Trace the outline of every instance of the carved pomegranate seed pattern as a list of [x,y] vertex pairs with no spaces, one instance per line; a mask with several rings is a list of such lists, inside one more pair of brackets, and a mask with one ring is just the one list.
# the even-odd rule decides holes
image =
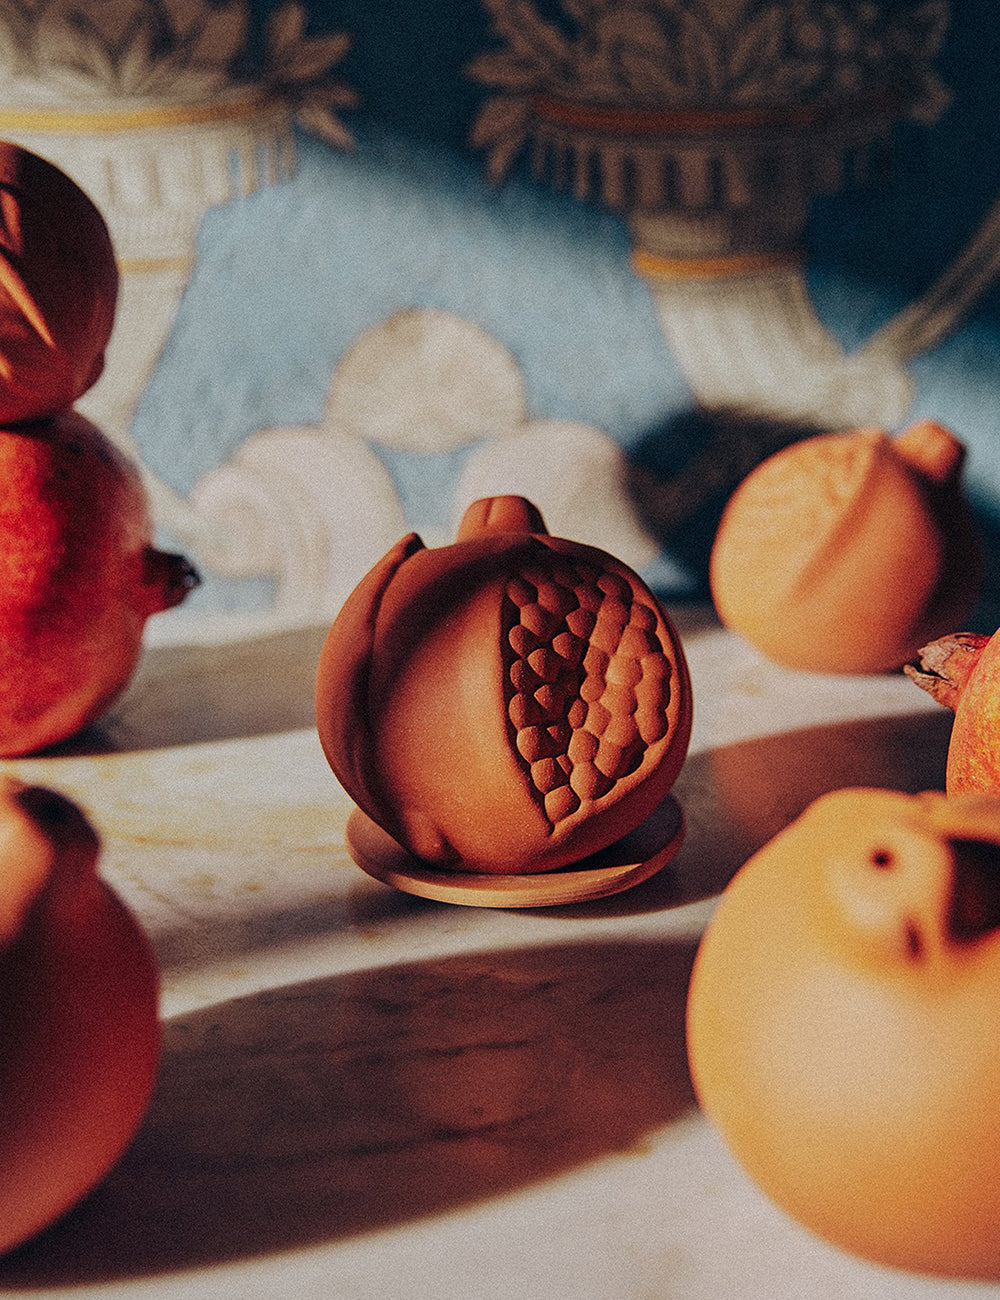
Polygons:
[[516,748],[552,827],[585,805],[609,793],[618,781],[639,769],[649,746],[667,735],[672,666],[658,632],[659,617],[653,604],[622,577],[585,562],[560,560],[547,553],[543,565],[525,570],[506,584],[503,614],[507,712]]

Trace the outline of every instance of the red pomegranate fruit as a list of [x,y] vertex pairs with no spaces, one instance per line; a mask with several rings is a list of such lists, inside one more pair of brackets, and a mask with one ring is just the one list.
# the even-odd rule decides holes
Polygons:
[[955,714],[949,745],[946,767],[946,788],[949,793],[969,791],[1000,793],[1000,635],[959,632],[941,638],[920,650],[917,662],[903,667],[909,677]]
[[145,490],[136,469],[99,430],[71,408],[100,375],[115,313],[119,278],[110,237],[100,213],[78,186],[57,168],[16,145],[0,141],[0,757],[26,754],[67,738],[104,711],[127,684],[138,659],[146,618],[181,601],[198,579],[185,558],[156,550]]
[[180,603],[198,579],[185,558],[159,550],[152,543],[152,525],[145,491],[135,466],[92,424],[72,410],[47,420],[0,430],[0,757],[27,754],[67,738],[104,712],[129,682],[140,655],[143,629],[149,615]]

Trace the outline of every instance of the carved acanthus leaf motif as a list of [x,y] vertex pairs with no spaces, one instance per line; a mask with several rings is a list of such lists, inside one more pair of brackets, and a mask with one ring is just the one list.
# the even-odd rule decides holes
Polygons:
[[[947,92],[931,65],[950,17],[947,0],[918,0],[908,5],[884,6],[865,0],[804,0],[796,5],[770,0],[745,5],[735,21],[722,22],[706,0],[560,0],[567,20],[562,26],[543,20],[531,0],[483,0],[503,46],[479,56],[468,68],[471,77],[497,90],[497,99],[539,94],[582,104],[625,109],[717,108],[832,104],[898,97],[898,112],[922,120],[933,120],[947,103]],[[532,133],[532,123],[509,106],[510,133],[499,137],[492,129],[498,117],[493,100],[481,110],[493,119],[488,127],[474,129],[474,139],[489,140],[492,173],[502,173]]]
[[93,103],[124,98],[141,98],[188,104],[242,89],[288,102],[305,126],[344,146],[352,140],[334,110],[357,102],[353,90],[330,75],[350,47],[345,34],[306,35],[306,11],[301,4],[288,0],[270,16],[263,57],[256,68],[248,65],[249,8],[246,0],[211,3],[207,0],[13,0],[0,0],[0,68],[4,101],[24,103]]

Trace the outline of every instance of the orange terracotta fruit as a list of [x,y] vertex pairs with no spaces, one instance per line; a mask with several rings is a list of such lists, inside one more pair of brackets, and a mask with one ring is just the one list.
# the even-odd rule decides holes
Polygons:
[[914,681],[955,714],[949,745],[946,768],[946,788],[949,792],[974,791],[1000,794],[1000,633],[993,636],[962,632],[943,637],[921,649],[916,664],[904,665],[904,670]]
[[0,426],[51,415],[72,405],[98,378],[104,365],[104,351],[112,330],[118,290],[118,273],[110,237],[101,215],[83,191],[58,168],[17,145],[0,141]]
[[361,809],[410,852],[430,863],[471,872],[518,873],[547,871],[578,861],[634,829],[665,799],[683,762],[690,734],[692,706],[689,676],[679,636],[655,597],[633,571],[601,550],[548,535],[538,510],[521,497],[498,497],[475,502],[464,515],[455,544],[427,549],[414,533],[402,539],[356,588],[330,629],[319,663],[316,696],[318,733],[332,769]]
[[779,1205],[813,1231],[852,1252],[890,1266],[961,1277],[1000,1278],[1000,898],[1000,798],[983,795],[906,794],[854,788],[823,796],[744,865],[723,893],[697,953],[688,1000],[688,1049],[698,1100],[745,1169]]
[[147,616],[181,602],[197,579],[186,559],[155,549],[146,495],[137,471],[103,434],[76,412],[66,412],[51,419],[0,430],[0,756],[26,754],[70,736],[103,712],[129,681],[139,656]]
[[97,874],[98,838],[77,807],[56,793],[2,778],[0,782],[0,1115],[0,1252],[11,1249],[53,1222],[94,1187],[120,1157],[140,1125],[151,1097],[159,1056],[158,979],[153,954],[138,924]]
[[915,424],[894,439],[877,428],[814,436],[788,447],[763,462],[740,484],[723,513],[710,558],[710,585],[720,618],[774,661],[796,669],[840,673],[872,673],[897,668],[914,656],[919,646],[961,623],[977,599],[983,565],[978,535],[960,483],[965,448],[946,428],[929,421]]

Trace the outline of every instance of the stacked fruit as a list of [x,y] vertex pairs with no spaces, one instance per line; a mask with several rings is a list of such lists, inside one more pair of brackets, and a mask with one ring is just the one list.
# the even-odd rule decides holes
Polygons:
[[0,143],[0,683],[0,756],[23,755],[67,738],[102,713],[127,684],[137,664],[146,617],[182,601],[197,579],[184,558],[155,549],[146,494],[136,469],[99,430],[71,406],[99,377],[114,318],[119,276],[104,220],[83,192],[54,166],[16,146]]
[[[65,174],[20,147],[0,145],[0,757],[27,754],[70,737],[103,711],[128,682],[138,659],[145,619],[181,601],[197,579],[184,558],[155,549],[146,497],[138,472],[105,436],[71,407],[99,376],[115,313],[119,277],[107,228],[93,204]],[[51,1222],[91,1189],[117,1159],[138,1127],[151,1096],[158,1056],[157,973],[152,953],[137,923],[97,875],[98,837],[78,809],[61,795],[1,778],[0,794],[0,1251],[16,1245]]]

